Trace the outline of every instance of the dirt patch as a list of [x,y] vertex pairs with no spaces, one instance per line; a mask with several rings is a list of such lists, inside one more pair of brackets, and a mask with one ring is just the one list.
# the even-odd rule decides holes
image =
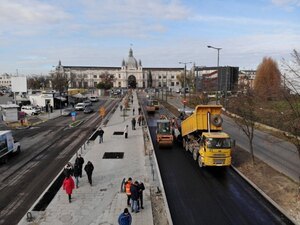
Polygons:
[[166,210],[164,200],[161,192],[158,192],[154,187],[150,189],[151,195],[151,201],[153,217],[153,221],[154,225],[167,225],[169,224],[167,218]]

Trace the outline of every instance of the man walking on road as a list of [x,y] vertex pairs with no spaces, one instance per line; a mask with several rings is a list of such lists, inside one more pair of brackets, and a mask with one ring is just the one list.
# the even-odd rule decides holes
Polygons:
[[132,130],[135,130],[136,122],[136,121],[135,117],[133,117],[131,122],[132,124]]
[[94,168],[93,164],[92,164],[89,160],[85,166],[84,170],[86,171],[88,178],[88,180],[91,186],[92,186],[92,175]]
[[130,176],[127,181],[125,183],[125,190],[127,197],[127,205],[130,206],[131,194],[132,179]]
[[100,126],[100,129],[98,130],[99,140],[99,144],[102,143],[103,143],[103,138],[104,132]]

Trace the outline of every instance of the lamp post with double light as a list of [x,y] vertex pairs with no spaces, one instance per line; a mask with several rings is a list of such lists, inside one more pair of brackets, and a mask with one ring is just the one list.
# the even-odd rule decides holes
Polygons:
[[217,50],[218,54],[217,52],[217,62],[218,78],[218,79],[217,96],[216,94],[217,98],[217,105],[218,103],[219,95],[220,85],[222,85],[222,84],[221,80],[222,76],[220,76],[220,82],[219,79],[219,71],[220,73],[219,68],[219,60],[220,50],[223,48],[216,47],[209,45],[206,47],[211,48]]
[[183,86],[184,92],[183,109],[183,110],[185,114],[186,102],[186,66],[187,64],[191,64],[193,62],[179,62],[179,64],[184,64],[184,82]]

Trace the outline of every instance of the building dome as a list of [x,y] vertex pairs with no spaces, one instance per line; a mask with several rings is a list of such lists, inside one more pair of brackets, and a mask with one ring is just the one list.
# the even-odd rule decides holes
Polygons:
[[129,54],[128,58],[126,62],[126,67],[129,69],[136,69],[138,68],[138,64],[137,61],[133,55],[133,52],[131,48],[130,47]]

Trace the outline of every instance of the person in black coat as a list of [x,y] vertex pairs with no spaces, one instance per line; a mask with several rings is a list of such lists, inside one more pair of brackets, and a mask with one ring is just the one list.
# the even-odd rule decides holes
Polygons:
[[73,176],[73,167],[71,163],[69,161],[64,168],[63,172],[65,176],[66,177]]
[[82,156],[80,155],[82,154],[78,154],[77,159],[76,157],[75,164],[77,164],[79,167],[79,176],[81,179],[82,175],[82,170],[84,162],[84,160]]
[[138,183],[136,180],[131,186],[130,188],[131,196],[132,203],[131,208],[132,208],[132,212],[137,212],[135,213],[139,212],[138,207],[139,192],[138,189]]
[[89,161],[88,161],[84,168],[85,172],[86,171],[90,185],[92,186],[92,175],[94,168],[93,164]]
[[144,186],[143,182],[139,182],[138,187],[139,195],[138,208],[144,209],[143,204],[143,191],[145,190],[145,186]]
[[99,139],[99,144],[102,143],[103,143],[103,138],[104,132],[102,128],[101,127],[98,131]]
[[79,186],[79,180],[80,172],[83,170],[81,170],[79,165],[75,162],[73,172],[75,178],[76,184],[76,188],[80,187]]

